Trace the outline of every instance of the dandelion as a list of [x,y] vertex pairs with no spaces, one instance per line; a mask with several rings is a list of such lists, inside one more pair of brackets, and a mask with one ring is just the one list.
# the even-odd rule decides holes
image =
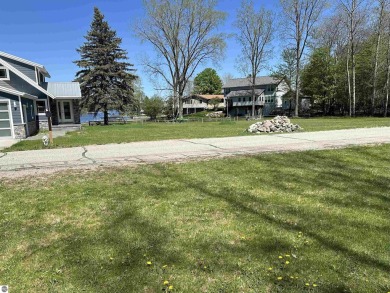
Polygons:
[[280,277],[277,277],[277,280],[282,280],[284,278]]
[[290,276],[290,279],[294,279],[294,276]]
[[287,257],[290,257],[290,255],[288,254],[284,255]]
[[168,285],[169,283],[170,282],[166,280],[162,283],[165,285]]
[[310,286],[310,284],[309,283],[305,283],[306,286]]
[[279,259],[283,259],[283,256],[279,256]]
[[167,265],[163,265],[162,268],[165,268],[163,269],[167,268]]
[[285,264],[289,264],[291,262],[287,261],[286,260]]
[[317,284],[313,283],[313,287],[317,287]]
[[269,267],[268,270],[270,271],[274,268],[271,267]]
[[111,262],[114,258],[112,257],[110,257]]
[[173,290],[173,286],[171,284],[168,289],[171,290]]
[[153,265],[152,264],[152,262],[151,261],[147,261],[147,263],[145,263],[149,266]]

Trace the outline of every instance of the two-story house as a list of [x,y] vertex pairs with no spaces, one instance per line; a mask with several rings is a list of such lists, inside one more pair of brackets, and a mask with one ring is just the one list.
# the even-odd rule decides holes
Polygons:
[[48,129],[48,124],[47,111],[51,111],[53,124],[56,125],[64,123],[76,124],[80,124],[80,116],[79,101],[81,97],[80,85],[76,82],[46,82],[46,78],[50,78],[50,75],[44,66],[0,51],[0,138],[25,138],[35,133],[40,129]]
[[[290,102],[282,97],[289,91],[286,83],[282,80],[267,76],[265,76],[256,78],[255,92],[255,116],[268,116],[279,111],[282,112],[290,108]],[[230,79],[223,87],[226,104],[226,111],[229,116],[240,116],[251,115],[252,111],[252,85],[251,78],[240,78],[236,79]]]

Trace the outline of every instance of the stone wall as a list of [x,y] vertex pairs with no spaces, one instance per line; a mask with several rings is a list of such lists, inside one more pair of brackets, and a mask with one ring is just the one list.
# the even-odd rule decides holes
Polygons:
[[25,125],[23,124],[15,124],[14,126],[14,130],[15,138],[18,139],[25,139],[26,137]]

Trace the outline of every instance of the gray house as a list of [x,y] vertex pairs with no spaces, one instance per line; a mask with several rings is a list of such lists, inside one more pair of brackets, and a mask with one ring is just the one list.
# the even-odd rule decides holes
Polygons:
[[45,78],[50,78],[50,75],[43,65],[33,62],[2,52],[0,52],[0,139],[5,138],[25,138],[34,134],[40,129],[48,129],[48,123],[46,115],[46,111],[50,110],[52,114],[52,120],[54,125],[65,124],[80,124],[80,116],[79,101],[81,98],[81,93],[79,84],[74,82],[46,82]]
[[[270,116],[275,113],[284,112],[290,108],[290,100],[284,99],[284,95],[288,92],[287,84],[282,80],[267,76],[266,76],[256,78],[255,95],[255,109],[256,115]],[[251,78],[239,78],[237,79],[230,79],[223,87],[226,104],[226,110],[228,115],[233,116],[242,116],[251,115],[252,111],[252,95]]]

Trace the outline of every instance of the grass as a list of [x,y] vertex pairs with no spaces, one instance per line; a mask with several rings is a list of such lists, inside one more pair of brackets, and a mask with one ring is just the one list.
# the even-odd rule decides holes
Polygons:
[[[151,123],[102,126],[84,126],[82,131],[72,132],[63,137],[55,138],[52,148],[72,147],[96,144],[123,143],[139,141],[145,141],[171,139],[205,138],[212,137],[224,137],[246,135],[251,135],[245,132],[245,131],[254,121],[242,121],[207,122],[171,123]],[[293,119],[292,122],[300,125],[306,131],[316,131],[367,127],[390,126],[390,118],[314,118],[312,119]],[[40,140],[31,141],[26,140],[20,142],[5,150],[6,151],[19,151],[45,148]]]
[[363,147],[340,150],[261,155],[181,164],[161,164],[142,166],[136,168],[106,169],[102,172],[84,171],[71,171],[46,178],[17,179],[0,182],[1,217],[0,222],[0,283],[9,285],[12,292],[160,292],[168,287],[162,283],[167,280],[175,292],[382,292],[390,292],[390,174],[389,170],[390,144],[374,147]]

